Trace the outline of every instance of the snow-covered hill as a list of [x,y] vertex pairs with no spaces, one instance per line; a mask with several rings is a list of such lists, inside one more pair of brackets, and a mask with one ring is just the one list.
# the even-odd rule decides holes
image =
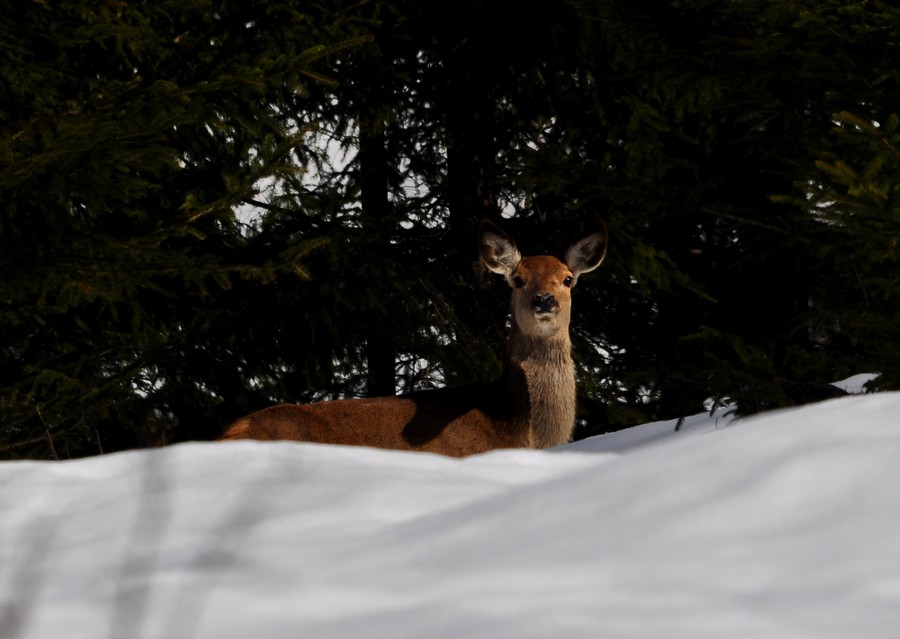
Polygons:
[[420,454],[292,443],[201,443],[60,463],[0,463],[0,635],[3,639],[282,638],[602,638],[895,638],[900,636],[900,393],[848,398],[728,423],[726,419],[693,419],[675,434],[673,423],[653,424],[547,451],[499,451],[462,460]]

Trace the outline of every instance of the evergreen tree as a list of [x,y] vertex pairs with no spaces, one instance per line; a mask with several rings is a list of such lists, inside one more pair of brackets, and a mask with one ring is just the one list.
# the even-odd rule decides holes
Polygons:
[[305,123],[282,107],[320,79],[314,64],[329,53],[354,43],[352,24],[319,29],[289,2],[105,4],[32,2],[4,8],[0,21],[3,36],[0,197],[0,258],[5,276],[0,283],[2,440],[4,453],[70,456],[168,440],[177,426],[181,437],[209,434],[246,401],[246,376],[272,376],[271,364],[262,365],[241,342],[262,327],[242,325],[256,312],[245,289],[306,275],[299,260],[320,240],[295,236],[277,244],[246,226],[234,211],[270,176],[296,171],[294,149],[302,143]]

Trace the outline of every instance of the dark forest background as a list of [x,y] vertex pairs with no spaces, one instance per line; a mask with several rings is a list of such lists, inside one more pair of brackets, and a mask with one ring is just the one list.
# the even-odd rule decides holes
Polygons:
[[558,253],[578,231],[602,217],[610,227],[610,253],[602,269],[582,279],[575,293],[573,331],[580,389],[578,437],[695,413],[729,401],[745,414],[839,394],[829,383],[858,372],[880,372],[872,387],[900,389],[900,131],[900,8],[874,0],[573,0],[561,2],[357,0],[347,2],[166,0],[156,2],[21,0],[0,11],[0,458],[64,458],[214,436],[232,419],[273,402],[374,394],[493,378],[502,366],[508,291],[476,269],[475,226],[484,216],[501,222],[527,253]]

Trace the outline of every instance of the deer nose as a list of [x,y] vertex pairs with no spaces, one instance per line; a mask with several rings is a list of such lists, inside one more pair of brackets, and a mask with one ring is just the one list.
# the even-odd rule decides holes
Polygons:
[[536,312],[545,313],[554,312],[558,306],[555,296],[551,294],[536,294],[532,301],[532,306]]

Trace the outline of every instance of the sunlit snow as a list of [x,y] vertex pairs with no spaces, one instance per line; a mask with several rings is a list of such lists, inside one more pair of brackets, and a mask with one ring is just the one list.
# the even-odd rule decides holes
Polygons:
[[900,636],[900,392],[857,396],[735,421],[726,415],[694,417],[674,433],[674,422],[648,425],[546,451],[499,451],[462,460],[420,454],[294,443],[197,443],[60,463],[10,462],[0,464],[0,631],[2,639],[281,638],[692,638],[895,638]]

